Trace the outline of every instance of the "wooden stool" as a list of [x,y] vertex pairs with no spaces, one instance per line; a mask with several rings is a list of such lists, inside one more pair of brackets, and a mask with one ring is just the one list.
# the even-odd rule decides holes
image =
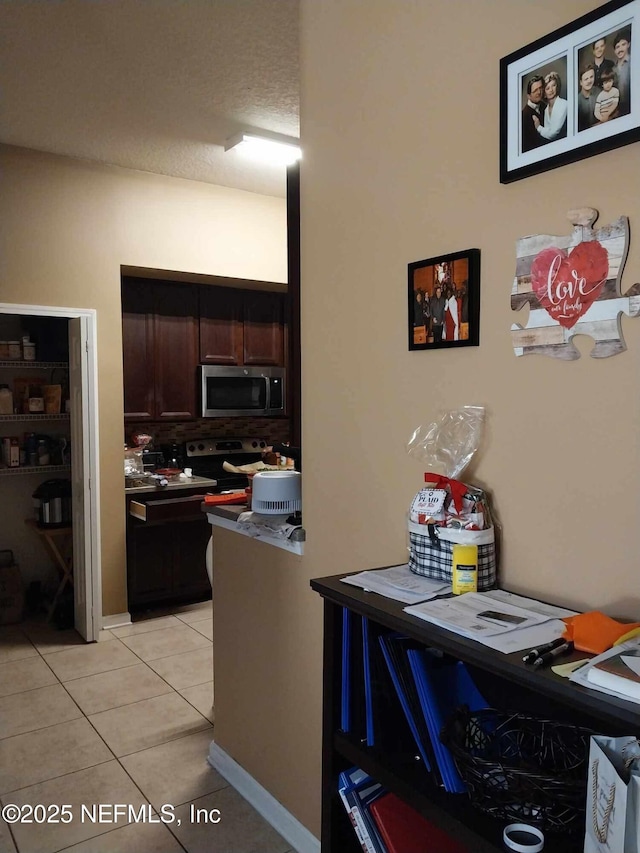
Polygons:
[[47,622],[51,619],[60,596],[68,584],[73,588],[73,539],[71,526],[59,527],[40,527],[34,519],[30,518],[24,521],[29,526],[41,537],[42,544],[53,562],[61,577],[58,587],[47,615]]

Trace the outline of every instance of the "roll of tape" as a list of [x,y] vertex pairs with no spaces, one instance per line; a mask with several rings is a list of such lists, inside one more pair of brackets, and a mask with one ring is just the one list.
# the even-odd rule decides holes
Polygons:
[[544,849],[544,834],[536,827],[521,823],[516,823],[506,826],[503,832],[503,842],[508,849],[521,853],[538,853]]

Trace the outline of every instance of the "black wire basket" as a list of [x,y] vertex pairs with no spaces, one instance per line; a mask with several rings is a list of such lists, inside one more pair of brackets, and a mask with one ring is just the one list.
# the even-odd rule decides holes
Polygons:
[[467,786],[471,802],[478,809],[500,820],[533,824],[546,833],[569,835],[583,833],[588,769],[589,742],[592,731],[581,727],[511,712],[503,712],[491,709],[472,712],[462,706],[449,718],[440,735],[440,739],[451,751],[460,774]]

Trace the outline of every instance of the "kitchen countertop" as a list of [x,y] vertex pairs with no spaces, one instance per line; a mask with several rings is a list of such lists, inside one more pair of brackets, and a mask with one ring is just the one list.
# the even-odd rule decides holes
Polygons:
[[161,494],[170,491],[174,491],[195,488],[199,488],[206,489],[215,487],[217,484],[217,480],[196,476],[189,478],[181,479],[175,482],[170,481],[166,487],[159,487],[155,485],[133,486],[125,486],[125,494],[135,494],[150,493]]
[[[238,517],[248,509],[246,505],[233,504],[229,505],[207,505],[202,503],[202,511],[206,513],[210,524],[230,530],[242,535],[257,539],[266,543],[300,555],[304,554],[305,528],[300,527],[293,530],[289,538],[284,538],[263,533],[256,533],[255,530],[243,529],[242,525],[238,523]],[[256,525],[251,525],[252,529]]]

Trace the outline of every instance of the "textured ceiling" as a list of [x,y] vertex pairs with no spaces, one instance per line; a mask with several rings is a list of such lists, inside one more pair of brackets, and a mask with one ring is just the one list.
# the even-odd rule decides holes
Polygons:
[[298,0],[0,0],[0,142],[277,196],[285,195],[285,168],[250,164],[235,152],[224,153],[224,141],[235,132],[248,127],[298,137],[299,126]]

